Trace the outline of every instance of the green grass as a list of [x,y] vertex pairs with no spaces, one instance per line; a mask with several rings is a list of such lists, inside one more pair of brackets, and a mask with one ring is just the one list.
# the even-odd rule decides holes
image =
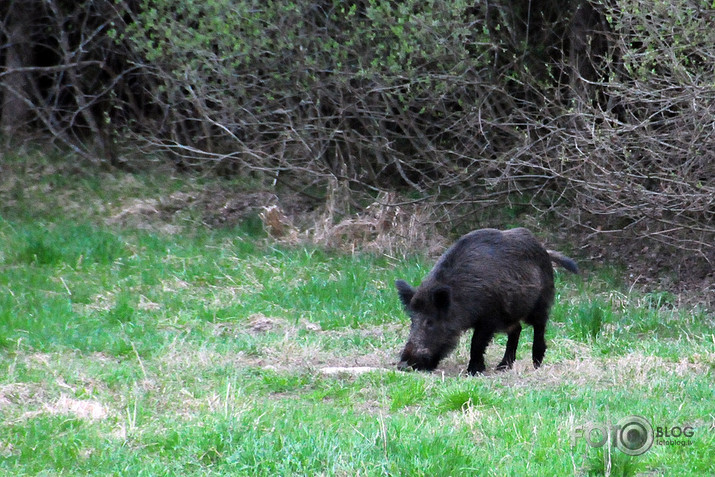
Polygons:
[[[700,308],[677,308],[675,297],[667,292],[626,293],[618,286],[618,269],[587,269],[587,280],[558,273],[556,302],[547,332],[548,349],[543,368],[534,371],[530,365],[531,329],[524,330],[514,371],[494,373],[506,340],[499,335],[487,352],[488,373],[473,378],[462,375],[468,360],[468,338],[432,374],[399,372],[393,368],[409,328],[392,286],[396,277],[417,283],[432,265],[419,257],[402,259],[366,254],[348,255],[307,246],[280,246],[265,238],[254,217],[237,228],[209,229],[199,224],[197,211],[185,210],[168,219],[174,230],[106,221],[131,199],[202,189],[204,178],[158,178],[154,175],[53,177],[41,172],[56,167],[50,162],[16,169],[18,181],[40,174],[35,188],[0,187],[0,433],[0,475],[613,475],[712,475],[715,344],[713,316]],[[572,446],[572,431],[589,422],[608,423],[633,414],[644,416],[656,426],[691,426],[696,430],[688,446],[656,445],[642,456],[630,457],[611,447],[591,448],[580,438]],[[328,366],[372,366],[375,370],[362,374],[325,374]],[[46,194],[62,198],[61,207],[34,206]]]

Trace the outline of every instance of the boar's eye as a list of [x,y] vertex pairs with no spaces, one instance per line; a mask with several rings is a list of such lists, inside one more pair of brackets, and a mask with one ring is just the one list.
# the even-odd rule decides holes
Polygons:
[[425,302],[423,299],[419,298],[414,300],[411,304],[411,308],[415,311],[421,311],[425,309]]

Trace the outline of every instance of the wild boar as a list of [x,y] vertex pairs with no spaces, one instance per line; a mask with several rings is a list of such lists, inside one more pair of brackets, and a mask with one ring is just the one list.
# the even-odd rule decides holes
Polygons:
[[474,329],[467,372],[472,375],[485,371],[484,352],[495,333],[503,332],[508,334],[505,355],[496,368],[502,370],[511,368],[515,360],[518,342],[523,322],[532,326],[534,330],[532,358],[535,369],[541,365],[547,347],[544,338],[544,332],[554,298],[554,285],[552,261],[573,273],[578,273],[578,267],[573,260],[557,252],[545,249],[528,229],[518,228],[510,230],[480,229],[464,235],[441,256],[431,271],[416,289],[401,279],[395,283],[401,301],[411,320],[410,334],[398,365],[400,369],[434,370],[441,360],[457,346],[461,334],[469,329]]

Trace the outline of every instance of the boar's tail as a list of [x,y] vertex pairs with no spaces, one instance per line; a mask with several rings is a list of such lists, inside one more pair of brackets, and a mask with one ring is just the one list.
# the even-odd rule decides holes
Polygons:
[[567,270],[573,273],[578,274],[579,272],[578,267],[575,261],[559,252],[551,250],[547,250],[550,257],[553,262],[561,266]]

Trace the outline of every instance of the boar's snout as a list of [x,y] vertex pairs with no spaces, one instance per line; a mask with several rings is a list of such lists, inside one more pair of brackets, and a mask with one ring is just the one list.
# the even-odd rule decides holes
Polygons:
[[402,352],[401,355],[400,361],[397,366],[399,370],[405,371],[411,369],[429,371],[434,370],[437,366],[439,360],[435,358],[433,354],[428,349],[415,347],[411,342],[408,342]]
[[408,371],[412,369],[412,366],[409,365],[407,361],[401,361],[397,364],[397,368],[401,371]]

